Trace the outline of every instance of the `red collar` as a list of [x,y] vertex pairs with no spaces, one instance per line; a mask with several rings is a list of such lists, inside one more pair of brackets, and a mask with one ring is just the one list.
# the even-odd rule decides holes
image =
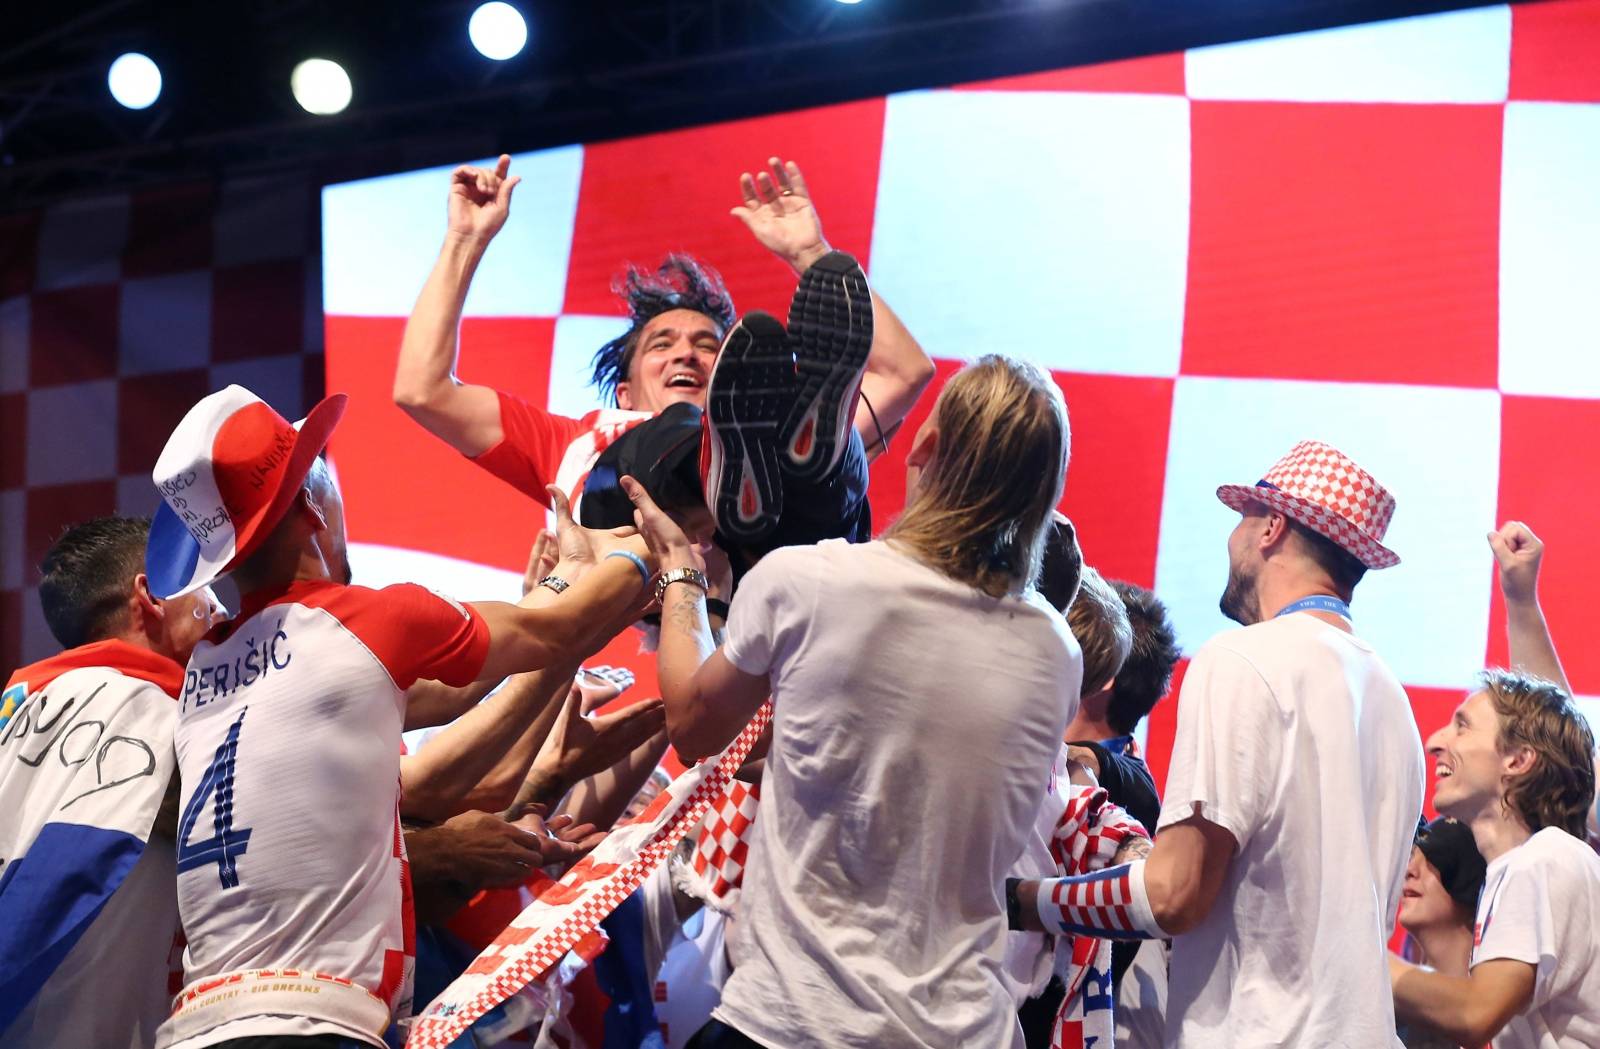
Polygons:
[[185,671],[179,664],[160,654],[121,640],[113,639],[80,646],[63,652],[15,671],[6,686],[25,681],[30,692],[36,691],[68,671],[88,667],[108,667],[125,675],[154,683],[175,700],[181,692]]

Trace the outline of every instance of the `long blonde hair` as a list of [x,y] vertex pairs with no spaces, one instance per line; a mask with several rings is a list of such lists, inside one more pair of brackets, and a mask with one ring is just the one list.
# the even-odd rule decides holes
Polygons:
[[994,597],[1031,584],[1038,574],[1047,526],[1061,496],[1070,448],[1070,432],[1065,403],[1055,383],[1035,365],[998,355],[985,355],[947,382],[933,410],[939,441],[905,510],[884,535],[929,565]]

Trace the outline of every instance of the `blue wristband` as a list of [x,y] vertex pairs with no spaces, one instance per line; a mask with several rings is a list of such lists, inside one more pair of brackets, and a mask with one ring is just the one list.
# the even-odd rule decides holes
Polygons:
[[606,554],[606,559],[615,558],[625,558],[633,563],[641,575],[641,585],[648,585],[651,574],[643,559],[629,551],[619,550]]

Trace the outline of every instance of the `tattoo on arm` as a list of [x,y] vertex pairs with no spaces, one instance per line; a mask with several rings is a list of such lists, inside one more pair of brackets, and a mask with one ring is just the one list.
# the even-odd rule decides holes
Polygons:
[[675,628],[688,637],[699,640],[705,627],[706,620],[703,613],[703,596],[698,591],[687,597],[680,596],[674,603],[670,614],[670,618]]
[[1148,856],[1153,848],[1151,839],[1141,836],[1131,836],[1120,845],[1111,862],[1111,866],[1126,864]]

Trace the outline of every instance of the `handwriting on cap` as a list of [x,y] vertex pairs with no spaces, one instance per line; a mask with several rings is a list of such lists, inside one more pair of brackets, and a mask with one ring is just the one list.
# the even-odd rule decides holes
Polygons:
[[279,432],[274,439],[274,445],[258,463],[251,468],[250,479],[252,486],[258,490],[263,487],[271,473],[286,460],[295,443],[295,431],[288,429]]

